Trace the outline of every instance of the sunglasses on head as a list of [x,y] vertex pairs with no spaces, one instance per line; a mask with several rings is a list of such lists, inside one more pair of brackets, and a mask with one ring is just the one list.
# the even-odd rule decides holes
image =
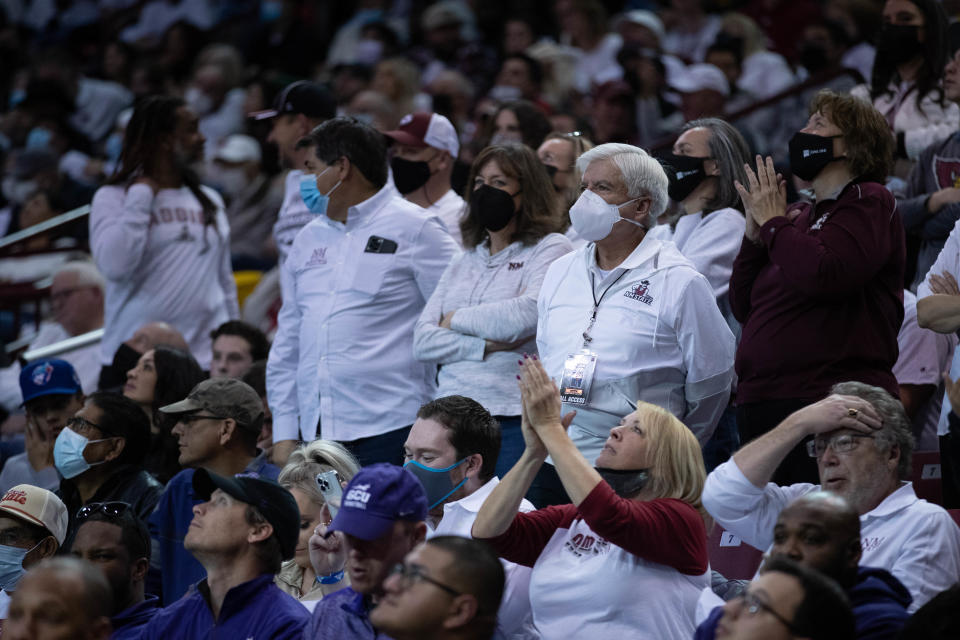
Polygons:
[[112,502],[96,502],[85,505],[78,510],[76,517],[77,521],[80,522],[97,513],[102,513],[110,519],[118,519],[131,508],[131,505],[125,502],[114,501]]

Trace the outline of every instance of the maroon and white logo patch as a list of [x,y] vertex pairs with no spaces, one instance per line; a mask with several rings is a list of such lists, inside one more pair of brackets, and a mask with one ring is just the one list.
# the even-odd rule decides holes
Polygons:
[[948,158],[943,158],[936,156],[933,159],[933,170],[940,188],[960,187],[960,159]]
[[565,543],[565,549],[578,557],[586,555],[599,555],[607,551],[609,544],[605,539],[579,533]]
[[637,284],[626,290],[624,296],[641,302],[650,306],[654,298],[649,293],[649,286],[650,284],[648,280],[642,280]]
[[306,267],[328,264],[325,257],[326,247],[321,247],[319,248],[315,248],[309,260],[305,264]]

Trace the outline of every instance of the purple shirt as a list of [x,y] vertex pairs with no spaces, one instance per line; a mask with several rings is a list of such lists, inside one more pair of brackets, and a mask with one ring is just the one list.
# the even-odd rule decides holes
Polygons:
[[375,630],[369,620],[370,604],[367,598],[350,587],[346,587],[324,597],[317,605],[303,633],[303,640],[323,640],[336,638],[338,640],[391,640],[388,636]]
[[905,259],[904,229],[893,197],[884,186],[871,182],[850,182],[835,199],[789,205],[785,215],[771,219],[760,228],[761,246],[744,239],[734,264],[730,290],[731,308],[743,328],[735,365],[738,378],[737,400],[739,404],[791,398],[815,400],[824,397],[834,383],[855,380],[884,388],[898,398],[898,386],[891,370],[898,356],[897,336],[904,316],[902,293]]

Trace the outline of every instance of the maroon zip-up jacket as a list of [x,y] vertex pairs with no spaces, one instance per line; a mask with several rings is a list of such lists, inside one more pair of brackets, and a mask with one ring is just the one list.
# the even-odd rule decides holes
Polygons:
[[898,385],[891,370],[898,357],[897,336],[904,316],[902,290],[905,260],[904,228],[893,195],[880,183],[852,181],[834,198],[813,205],[806,203],[789,204],[784,216],[775,217],[760,227],[760,246],[745,238],[733,267],[730,289],[731,310],[744,327],[734,366],[738,375],[737,404],[783,399],[821,399],[835,383],[854,380],[884,388],[898,398]]

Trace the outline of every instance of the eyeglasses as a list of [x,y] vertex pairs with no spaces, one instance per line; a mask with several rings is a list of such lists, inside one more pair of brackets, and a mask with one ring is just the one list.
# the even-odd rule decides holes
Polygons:
[[428,576],[423,572],[422,568],[416,565],[405,565],[402,563],[397,563],[391,571],[391,575],[399,575],[401,578],[401,588],[405,590],[409,589],[416,580],[422,580],[435,586],[455,597],[462,595],[462,593],[448,586],[443,584]]
[[88,430],[90,427],[95,428],[108,435],[115,436],[116,434],[100,425],[80,416],[74,416],[67,421],[65,426],[77,433],[81,433]]
[[759,599],[756,595],[748,591],[737,597],[743,600],[747,614],[751,616],[755,616],[762,611],[767,612],[780,622],[786,626],[786,628],[792,632],[794,631],[794,627],[793,623],[789,621],[781,615],[774,611],[772,607],[768,604]]
[[856,448],[859,443],[859,439],[874,439],[876,436],[865,434],[840,434],[829,437],[816,438],[806,443],[807,452],[810,457],[817,458],[821,457],[826,451],[828,447],[838,454],[845,454],[850,452]]
[[226,418],[222,416],[210,415],[203,415],[192,414],[180,416],[177,421],[187,425],[204,420],[225,420]]
[[78,522],[84,520],[97,513],[102,513],[109,518],[113,520],[118,519],[131,508],[129,503],[117,501],[111,502],[96,502],[85,505],[78,510],[76,517]]

